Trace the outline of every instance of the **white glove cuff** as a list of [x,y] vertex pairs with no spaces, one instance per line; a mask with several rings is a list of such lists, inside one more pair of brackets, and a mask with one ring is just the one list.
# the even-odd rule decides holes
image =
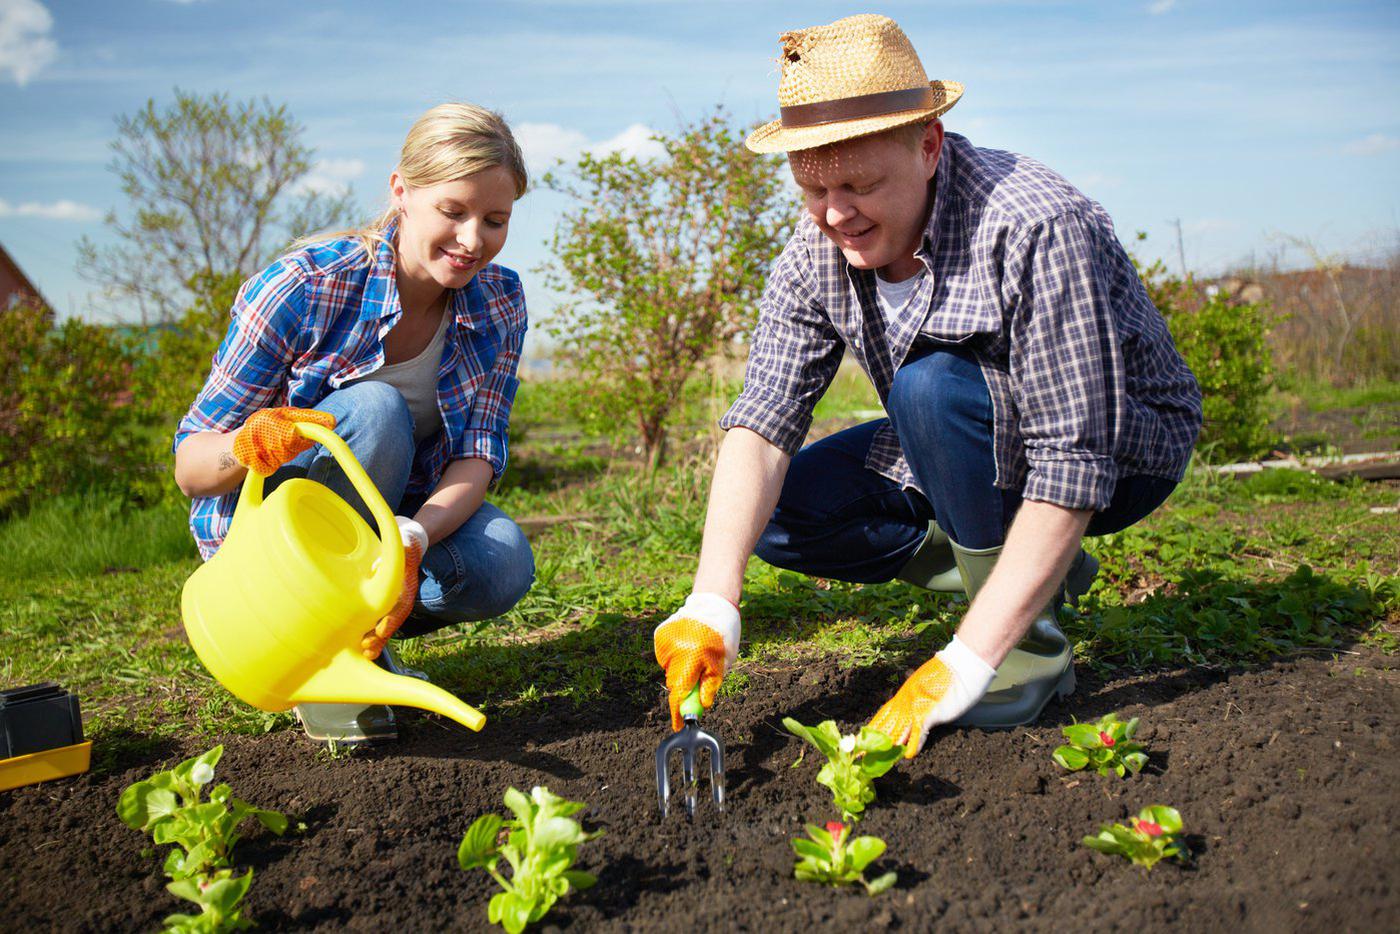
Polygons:
[[980,697],[987,689],[995,675],[995,669],[989,665],[967,645],[954,635],[949,643],[937,655],[975,699]]
[[414,520],[400,516],[395,516],[404,546],[408,547],[416,542],[419,546],[421,554],[426,552],[429,546],[429,540],[427,532],[421,524]]
[[703,623],[721,637],[726,653],[726,673],[737,660],[741,631],[740,615],[737,608],[725,598],[715,593],[692,593],[679,610],[660,624],[657,629],[678,618],[691,618]]

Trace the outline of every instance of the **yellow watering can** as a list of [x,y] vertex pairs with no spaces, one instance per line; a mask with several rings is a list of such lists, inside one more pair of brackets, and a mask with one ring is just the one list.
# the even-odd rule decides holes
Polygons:
[[219,682],[238,698],[261,710],[280,711],[308,701],[416,706],[440,713],[478,732],[486,722],[483,714],[442,689],[420,679],[391,674],[361,655],[360,640],[393,606],[403,586],[404,551],[394,515],[340,436],[316,424],[297,423],[296,431],[330,451],[372,513],[380,532],[378,538],[349,504],[320,483],[298,477],[284,482],[264,501],[262,476],[248,472],[229,531],[218,552],[190,576],[182,592],[182,614],[186,632],[200,660]]

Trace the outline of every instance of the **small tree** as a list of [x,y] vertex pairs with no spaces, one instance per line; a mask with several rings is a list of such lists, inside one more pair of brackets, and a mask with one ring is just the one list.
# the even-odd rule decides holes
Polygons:
[[118,117],[110,169],[118,175],[131,209],[127,220],[110,211],[106,222],[121,242],[102,247],[85,237],[79,242],[79,272],[103,286],[110,298],[134,299],[144,325],[151,318],[166,322],[198,299],[190,283],[217,281],[229,275],[244,280],[273,258],[273,254],[298,236],[349,223],[353,205],[349,189],[330,194],[298,187],[311,169],[314,151],[302,142],[304,130],[286,111],[266,99],[232,103],[224,93],[203,97],[176,89],[174,103],[159,109],[153,99],[134,115]]
[[541,268],[551,286],[581,297],[561,303],[546,330],[559,341],[562,356],[583,379],[583,387],[574,401],[576,412],[589,420],[631,421],[639,432],[649,465],[655,467],[664,454],[669,419],[696,365],[752,329],[768,266],[789,235],[795,211],[783,184],[783,160],[751,153],[743,145],[743,134],[719,108],[711,116],[681,127],[677,135],[652,137],[665,150],[657,159],[583,153],[569,176],[545,175],[544,184],[578,202],[558,223],[552,242],[553,260]]

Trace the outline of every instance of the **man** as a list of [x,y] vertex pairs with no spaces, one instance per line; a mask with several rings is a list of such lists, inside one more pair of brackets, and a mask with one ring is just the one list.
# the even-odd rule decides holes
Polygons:
[[[965,591],[972,603],[952,641],[912,675],[870,722],[915,755],[935,724],[1010,727],[1035,720],[1050,697],[1074,690],[1071,647],[1055,621],[1059,605],[1087,590],[1098,566],[1080,547],[1083,536],[1111,533],[1139,521],[1163,502],[1184,473],[1201,421],[1200,392],[1101,208],[1049,169],[1020,155],[984,149],[945,131],[939,119],[963,93],[956,82],[930,81],[908,39],[888,17],[864,15],[782,35],[781,119],[755,130],[746,143],[755,152],[786,152],[807,211],[770,273],[742,393],[720,422],[727,432],[718,457],[693,594],[655,633],[656,658],[666,672],[674,729],[680,729],[679,703],[698,683],[707,706],[738,652],[741,579],[751,552],[780,567],[847,581],[903,580],[932,589]],[[816,405],[845,352],[870,376],[889,416],[801,448]]]

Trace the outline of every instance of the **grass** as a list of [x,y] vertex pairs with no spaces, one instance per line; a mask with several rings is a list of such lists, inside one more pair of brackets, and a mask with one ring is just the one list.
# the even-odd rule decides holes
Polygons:
[[[1394,486],[1332,483],[1301,472],[1271,471],[1249,480],[1223,480],[1203,468],[1192,473],[1163,508],[1136,527],[1090,542],[1104,569],[1086,601],[1068,622],[1081,662],[1103,668],[1247,664],[1295,651],[1332,651],[1363,639],[1395,652],[1400,611],[1400,525],[1371,507],[1395,505]],[[661,684],[651,652],[651,630],[686,596],[698,551],[713,447],[703,434],[691,438],[667,467],[648,477],[630,460],[610,458],[599,439],[570,436],[564,426],[539,421],[522,424],[510,471],[493,501],[517,518],[532,520],[539,575],[532,593],[504,619],[447,630],[403,644],[402,658],[489,712],[558,704],[590,704],[621,696],[651,702]],[[172,737],[260,732],[290,726],[289,715],[260,713],[233,699],[207,676],[183,637],[178,608],[180,586],[197,565],[179,503],[125,512],[93,498],[60,499],[0,528],[0,683],[19,684],[54,679],[80,694],[102,767],[126,748],[143,748]],[[892,682],[943,644],[965,609],[961,599],[926,593],[903,584],[857,585],[805,577],[752,561],[746,581],[744,650],[723,696],[741,694],[761,671],[829,654],[852,666],[884,665]],[[875,403],[856,378],[844,374],[827,405],[825,419],[851,420]],[[537,418],[550,387],[530,401],[521,410]]]

